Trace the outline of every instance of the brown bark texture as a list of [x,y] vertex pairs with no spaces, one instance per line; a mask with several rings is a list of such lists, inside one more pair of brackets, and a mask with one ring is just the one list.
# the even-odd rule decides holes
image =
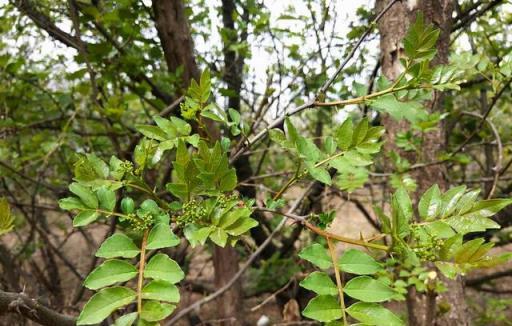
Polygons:
[[192,79],[199,79],[199,70],[195,58],[193,41],[183,1],[155,0],[152,5],[155,18],[155,23],[161,43],[163,49],[164,55],[169,71],[174,72],[182,68],[182,85],[185,90]]
[[[432,64],[442,64],[448,62],[450,32],[452,28],[452,16],[454,4],[452,0],[410,0],[396,3],[380,21],[378,25],[380,36],[381,62],[382,72],[388,79],[393,80],[401,73],[400,57],[403,53],[403,47],[402,40],[406,33],[410,24],[414,21],[418,12],[422,12],[426,21],[431,23],[441,31],[437,46],[437,54]],[[447,291],[438,295],[435,300],[427,300],[424,295],[420,295],[413,289],[409,289],[407,296],[407,304],[410,326],[430,325],[449,326],[456,325],[469,325],[467,306],[465,302],[463,283],[460,279],[454,281],[443,279],[447,287]],[[444,128],[442,124],[437,131],[428,133],[424,139],[422,150],[418,157],[402,152],[394,145],[396,136],[398,132],[407,130],[409,126],[407,122],[403,121],[398,122],[387,116],[382,119],[386,132],[387,141],[385,147],[385,152],[395,151],[413,162],[431,162],[444,147]],[[443,189],[447,189],[447,183],[445,178],[446,170],[445,165],[432,165],[413,172],[412,176],[416,179],[418,185],[416,197],[429,188],[432,184],[437,183]],[[426,103],[427,109],[433,112],[443,110],[443,97],[441,93],[435,92],[432,102]],[[432,321],[430,319],[427,304],[436,303],[435,315]],[[376,13],[385,7],[389,0],[377,0],[376,5]]]

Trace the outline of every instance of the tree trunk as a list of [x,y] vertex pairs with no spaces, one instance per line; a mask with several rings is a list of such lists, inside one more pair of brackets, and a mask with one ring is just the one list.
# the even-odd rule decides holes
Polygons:
[[183,1],[169,0],[154,0],[152,5],[155,18],[155,23],[161,43],[167,65],[169,71],[175,73],[179,68],[183,69],[181,77],[183,90],[189,87],[191,79],[199,79],[199,71],[195,59],[193,41],[184,7]]
[[[413,22],[418,11],[422,12],[426,21],[432,23],[441,30],[440,37],[437,44],[437,54],[432,64],[446,63],[448,59],[450,33],[452,24],[453,0],[434,0],[416,1],[410,0],[396,3],[384,17],[379,22],[382,73],[389,79],[394,80],[402,70],[399,59],[403,52],[402,40],[406,33],[409,25]],[[407,296],[407,304],[410,326],[433,324],[442,326],[455,325],[468,325],[467,308],[464,297],[463,283],[460,279],[455,281],[443,279],[447,287],[447,291],[437,296],[436,300],[427,300],[424,295],[418,295],[414,289],[409,289]],[[411,160],[424,161],[429,161],[438,154],[444,145],[444,129],[442,124],[438,130],[427,134],[419,157],[413,157],[408,153],[400,152],[395,144],[395,137],[397,133],[408,128],[408,123],[403,121],[397,122],[386,116],[382,120],[386,130],[387,141],[385,147],[386,152],[393,150]],[[446,189],[447,185],[445,178],[446,169],[444,165],[433,165],[412,173],[418,184],[417,195],[422,193],[436,182],[442,189]],[[431,111],[442,110],[442,95],[436,92],[433,101],[427,104]],[[432,322],[427,319],[428,310],[428,302],[437,304]],[[377,12],[386,6],[389,0],[378,0],[376,4]]]

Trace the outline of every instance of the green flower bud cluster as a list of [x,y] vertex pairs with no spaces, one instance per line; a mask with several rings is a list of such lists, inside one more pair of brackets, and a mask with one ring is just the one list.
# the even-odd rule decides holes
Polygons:
[[192,223],[196,223],[206,219],[207,215],[207,211],[203,204],[196,200],[191,200],[183,205],[182,209],[182,213],[176,217],[176,223],[181,226],[186,225]]
[[129,197],[124,197],[121,202],[121,209],[125,216],[119,219],[122,221],[128,221],[131,225],[132,228],[136,231],[143,231],[147,229],[153,225],[158,218],[159,214],[163,213],[162,211],[154,201],[150,200],[146,200],[141,204],[139,209],[135,210],[135,203],[133,199]]
[[445,240],[441,239],[433,237],[430,242],[426,243],[422,245],[412,249],[418,257],[420,260],[427,261],[433,261],[437,259],[437,255],[442,248],[444,241]]

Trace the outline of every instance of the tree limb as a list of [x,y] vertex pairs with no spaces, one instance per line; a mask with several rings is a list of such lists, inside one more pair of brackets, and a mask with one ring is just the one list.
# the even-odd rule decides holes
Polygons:
[[41,304],[36,300],[30,298],[23,293],[4,292],[0,290],[0,314],[7,313],[15,313],[34,321],[44,326],[53,326],[57,325],[62,326],[75,326],[75,318],[59,313]]

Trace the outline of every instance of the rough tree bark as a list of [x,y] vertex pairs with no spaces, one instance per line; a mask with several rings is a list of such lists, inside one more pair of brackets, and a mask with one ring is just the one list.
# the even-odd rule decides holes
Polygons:
[[180,68],[184,69],[181,77],[183,90],[187,88],[191,80],[199,78],[199,70],[195,60],[193,39],[190,30],[187,16],[186,15],[183,1],[155,0],[152,3],[156,28],[159,36],[167,65],[170,72],[175,72]]
[[[388,78],[392,80],[398,76],[402,69],[399,60],[403,52],[403,46],[401,42],[407,31],[409,25],[415,18],[418,11],[422,12],[426,21],[432,23],[441,30],[440,37],[437,44],[437,54],[433,61],[433,65],[446,63],[448,59],[450,34],[452,26],[453,0],[434,0],[416,1],[410,0],[396,3],[388,14],[379,22],[382,73]],[[469,325],[467,307],[464,297],[463,284],[461,280],[454,281],[443,279],[446,283],[448,290],[444,293],[438,296],[436,301],[430,300],[415,293],[414,289],[410,289],[407,298],[407,305],[410,325],[437,325],[441,326],[456,325]],[[417,171],[413,174],[418,184],[417,195],[422,193],[434,183],[438,183],[442,189],[446,189],[447,185],[445,177],[446,169],[444,165],[433,165]],[[410,159],[429,162],[429,158],[436,156],[444,146],[444,129],[442,125],[438,130],[427,134],[419,157],[413,157],[409,154],[399,153]],[[386,136],[388,140],[385,147],[386,153],[392,150],[400,152],[394,144],[396,135],[399,131],[407,129],[408,125],[405,121],[397,122],[388,117],[383,117],[383,124],[386,128]],[[431,111],[442,110],[442,94],[436,93],[432,101],[426,105]],[[386,6],[389,0],[378,0],[376,4],[377,12]],[[434,311],[433,320],[430,320],[429,306],[433,303],[438,305],[433,307]],[[444,312],[439,310],[449,310]]]
[[44,306],[37,301],[28,297],[22,293],[5,292],[0,290],[0,319],[4,318],[1,315],[8,312],[14,313],[34,321],[43,326],[53,326],[57,325],[62,326],[72,326],[76,324],[76,322],[74,318],[59,313]]

